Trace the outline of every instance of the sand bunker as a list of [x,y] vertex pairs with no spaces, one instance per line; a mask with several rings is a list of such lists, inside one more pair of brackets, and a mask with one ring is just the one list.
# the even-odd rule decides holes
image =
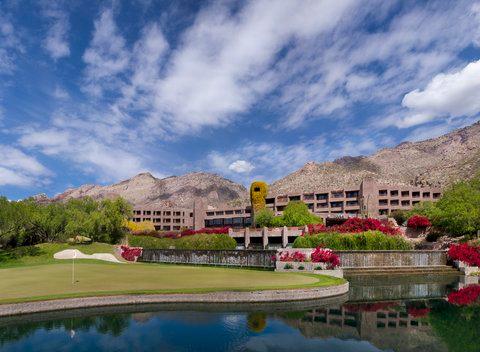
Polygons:
[[113,254],[105,253],[95,253],[91,255],[87,255],[76,249],[67,249],[54,254],[54,259],[93,259],[106,261],[110,262],[121,263]]

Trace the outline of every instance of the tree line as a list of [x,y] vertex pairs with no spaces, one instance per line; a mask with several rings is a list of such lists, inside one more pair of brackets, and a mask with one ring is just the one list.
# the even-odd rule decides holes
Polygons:
[[105,200],[97,201],[91,198],[73,199],[63,203],[40,204],[31,199],[19,201],[10,201],[4,197],[0,197],[0,248],[11,248],[19,246],[50,242],[64,242],[77,236],[84,236],[99,242],[117,243],[125,236],[126,232],[124,225],[124,220],[132,215],[132,207],[122,198],[117,198],[113,200]]

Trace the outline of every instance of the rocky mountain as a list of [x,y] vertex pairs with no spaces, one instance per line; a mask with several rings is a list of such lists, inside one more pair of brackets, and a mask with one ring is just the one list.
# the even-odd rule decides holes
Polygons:
[[282,194],[299,190],[332,189],[359,185],[364,178],[369,177],[386,184],[400,184],[444,187],[458,180],[471,178],[475,173],[480,171],[480,121],[470,126],[460,129],[439,137],[419,142],[405,142],[393,148],[385,148],[370,156],[350,157],[344,157],[331,162],[318,163],[314,162],[307,163],[300,169],[273,183],[270,187],[270,194]]
[[[369,177],[386,184],[403,184],[444,187],[460,179],[467,179],[480,170],[480,121],[470,126],[433,139],[417,142],[405,142],[393,148],[383,149],[370,156],[351,157],[347,156],[334,161],[321,163],[309,162],[300,169],[270,185],[270,194],[284,194],[289,192],[341,188],[359,185],[363,179]],[[248,191],[244,186],[233,182],[218,175],[204,172],[196,172],[180,176],[173,176],[161,179],[156,178],[149,173],[142,173],[132,178],[110,186],[86,185],[66,191],[50,200],[58,201],[89,196],[97,199],[121,196],[136,205],[174,205],[182,207],[192,207],[195,199],[202,198],[208,205],[217,206],[225,203],[239,205],[248,203]],[[38,195],[38,201],[43,202],[48,201],[45,195]]]
[[203,198],[207,204],[215,206],[221,204],[228,203],[240,199],[245,199],[249,196],[245,187],[235,183],[216,174],[201,172],[196,172],[180,176],[173,176],[161,179],[156,178],[149,173],[142,173],[130,179],[109,186],[89,185],[84,185],[78,188],[70,189],[54,197],[51,201],[61,201],[73,198],[80,198],[89,196],[95,199],[112,198],[121,196],[133,204],[138,205],[158,205],[188,207],[193,207],[193,203],[196,198]]

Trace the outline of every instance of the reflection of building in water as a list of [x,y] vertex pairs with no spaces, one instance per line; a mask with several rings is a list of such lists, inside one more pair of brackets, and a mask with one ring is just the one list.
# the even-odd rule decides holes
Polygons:
[[382,349],[391,349],[395,351],[447,351],[446,347],[433,333],[427,321],[410,316],[404,306],[388,307],[374,311],[365,311],[349,305],[317,309],[307,312],[301,319],[286,319],[288,324],[297,328],[307,337],[334,337],[342,339],[354,339],[365,340]]

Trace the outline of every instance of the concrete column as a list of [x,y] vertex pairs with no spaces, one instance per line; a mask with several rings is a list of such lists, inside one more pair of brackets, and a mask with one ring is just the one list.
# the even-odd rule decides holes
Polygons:
[[288,229],[285,225],[282,229],[282,247],[285,248],[287,247],[288,243]]
[[249,228],[245,228],[244,237],[245,249],[249,249],[248,248],[250,244],[250,230]]
[[267,227],[263,227],[262,234],[263,244],[263,248],[266,249],[268,245],[268,229]]

